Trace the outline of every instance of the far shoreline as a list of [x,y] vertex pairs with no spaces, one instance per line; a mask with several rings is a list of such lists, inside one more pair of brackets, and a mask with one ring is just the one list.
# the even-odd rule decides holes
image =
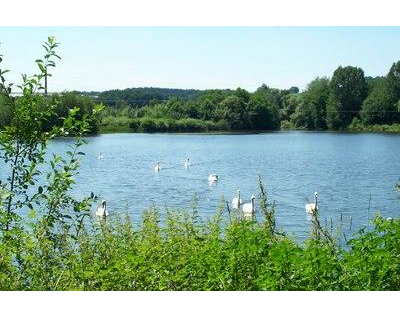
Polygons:
[[344,130],[340,131],[334,130],[315,130],[293,129],[267,130],[259,130],[227,131],[197,131],[189,132],[187,131],[183,132],[175,131],[177,132],[154,131],[156,132],[136,131],[130,131],[125,129],[109,131],[102,131],[101,128],[97,134],[86,135],[91,136],[113,134],[160,134],[183,135],[243,135],[264,134],[287,133],[321,133],[344,134],[381,134],[400,135],[400,130],[392,131],[383,131],[371,129],[372,130]]

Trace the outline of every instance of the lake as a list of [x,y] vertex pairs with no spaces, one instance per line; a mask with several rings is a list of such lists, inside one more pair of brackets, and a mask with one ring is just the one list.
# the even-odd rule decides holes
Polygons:
[[[399,216],[400,198],[394,187],[400,176],[400,135],[315,132],[276,132],[259,134],[109,134],[85,138],[88,142],[84,149],[85,154],[77,181],[76,194],[81,196],[95,192],[107,201],[110,214],[128,211],[134,219],[139,219],[143,210],[155,204],[163,213],[166,206],[171,208],[188,207],[195,193],[198,200],[198,212],[205,217],[215,213],[222,198],[230,202],[240,188],[243,201],[249,201],[252,195],[258,196],[258,174],[262,177],[267,188],[270,201],[276,201],[277,226],[293,233],[301,239],[307,236],[310,223],[304,208],[305,198],[313,200],[314,192],[318,191],[321,218],[337,221],[342,214],[345,219],[352,218],[353,230],[362,227],[375,212],[380,211],[386,218]],[[58,140],[51,144],[50,151],[61,153],[72,140]],[[207,180],[209,174],[216,172],[220,178],[216,186],[210,186]],[[183,168],[187,156],[192,166],[188,169]],[[156,161],[160,161],[161,171],[155,172]],[[104,159],[97,159],[101,151]]]

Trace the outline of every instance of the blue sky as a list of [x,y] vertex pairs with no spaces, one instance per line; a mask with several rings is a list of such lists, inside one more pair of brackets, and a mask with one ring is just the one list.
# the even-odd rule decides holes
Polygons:
[[0,53],[4,55],[4,62],[2,66],[13,71],[7,77],[10,81],[19,82],[21,73],[32,74],[35,70],[34,60],[42,55],[41,45],[49,35],[55,35],[60,43],[59,53],[62,58],[49,83],[49,91],[78,90],[103,90],[121,88],[150,86],[157,87],[206,89],[207,88],[233,88],[242,87],[252,92],[263,83],[275,88],[287,88],[298,85],[302,90],[315,76],[330,76],[338,66],[354,65],[362,68],[366,75],[374,76],[386,74],[392,63],[400,59],[400,27],[0,27]]

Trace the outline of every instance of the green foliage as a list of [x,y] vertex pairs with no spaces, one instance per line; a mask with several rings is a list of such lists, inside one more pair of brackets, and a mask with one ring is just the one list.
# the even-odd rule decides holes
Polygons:
[[382,79],[385,77],[381,76],[373,77],[369,76],[366,76],[365,79],[367,84],[368,90],[368,96],[374,88],[377,83]]
[[245,104],[244,100],[239,97],[235,95],[231,95],[224,99],[215,110],[215,115],[218,119],[227,121],[231,125],[232,129],[239,130],[246,129],[245,112]]
[[[88,214],[94,195],[78,201],[70,194],[70,190],[75,182],[74,177],[78,172],[79,162],[78,157],[85,154],[79,150],[84,143],[81,139],[82,135],[90,131],[91,124],[101,107],[95,107],[90,115],[80,113],[80,109],[76,107],[69,109],[58,126],[54,125],[48,128],[49,121],[54,117],[58,118],[56,112],[58,103],[56,99],[46,99],[38,92],[45,91],[44,81],[50,74],[47,69],[55,66],[54,59],[59,57],[56,53],[57,43],[54,37],[49,37],[47,42],[43,45],[45,52],[43,59],[36,60],[39,70],[38,74],[32,76],[22,75],[23,84],[17,87],[22,91],[22,96],[16,98],[11,95],[12,84],[7,84],[4,75],[6,71],[0,69],[1,77],[0,92],[6,99],[12,113],[11,120],[4,125],[0,133],[0,159],[4,164],[4,168],[9,174],[5,181],[0,183],[0,242],[7,244],[11,251],[17,251],[21,245],[25,233],[24,229],[27,224],[22,222],[21,213],[43,214],[30,228],[33,232],[40,231],[46,236],[54,252],[67,238],[72,237],[80,230],[84,219]],[[64,137],[76,136],[75,143],[63,156],[54,155],[48,161],[45,157],[46,149],[49,142],[56,137]],[[51,170],[42,175],[43,165],[49,166]],[[11,257],[21,263],[18,252]]]
[[260,130],[272,130],[279,129],[280,122],[279,111],[280,104],[274,100],[270,93],[273,92],[270,89],[266,90],[259,90],[254,93],[251,97],[248,103],[247,109],[247,113],[250,127],[249,129]]
[[12,118],[12,104],[5,94],[4,93],[0,93],[0,130],[2,129],[11,122]]
[[398,274],[400,262],[399,252],[400,250],[400,221],[391,219],[385,220],[379,215],[374,218],[374,229],[370,231],[361,230],[358,236],[353,239],[349,242],[350,249],[344,257],[343,273],[341,277],[341,282],[344,282],[344,290],[398,290],[400,285],[400,275]]
[[297,114],[295,116],[296,109],[298,113],[302,111],[297,110],[301,105],[303,101],[303,94],[288,94],[283,97],[282,103],[282,107],[280,110],[280,117],[282,121],[291,121],[292,125],[299,125],[295,123],[299,120],[296,118],[301,116]]
[[259,190],[259,194],[260,208],[262,213],[264,217],[264,221],[266,230],[272,238],[277,233],[276,229],[275,212],[275,202],[271,205],[268,201],[267,192],[260,175],[258,180]]
[[351,131],[363,131],[365,129],[365,125],[363,123],[359,118],[355,117],[352,121],[348,128]]
[[232,218],[229,223],[219,212],[214,218],[207,221],[199,221],[195,213],[174,210],[167,213],[165,221],[161,222],[159,213],[154,208],[144,212],[141,224],[133,225],[130,219],[117,217],[102,226],[92,221],[76,238],[67,237],[61,242],[56,243],[42,229],[21,233],[18,249],[18,261],[14,261],[17,249],[8,247],[8,242],[0,245],[0,290],[7,290],[400,290],[399,260],[400,248],[400,221],[375,218],[373,230],[363,230],[348,242],[348,250],[342,250],[337,243],[329,243],[323,238],[311,238],[302,246],[290,238],[277,234],[272,234],[268,225],[263,221],[257,222]]
[[155,119],[147,117],[142,118],[129,120],[129,126],[132,131],[141,132],[196,132],[219,131],[228,130],[229,126],[227,122],[221,121],[217,122],[200,120],[189,118],[185,118],[177,120],[169,119]]
[[315,78],[312,82],[308,84],[307,88],[303,94],[303,101],[299,107],[296,110],[297,117],[301,116],[303,118],[303,122],[300,124],[295,124],[298,126],[300,125],[312,130],[322,130],[326,129],[326,110],[329,93],[329,87],[330,81],[326,78]]
[[135,120],[130,119],[128,116],[106,116],[101,118],[100,126],[100,130],[102,133],[113,132],[129,132],[136,131],[136,128],[132,129],[130,127],[130,123]]
[[388,84],[390,90],[392,94],[392,96],[396,103],[400,98],[400,61],[395,62],[397,63],[393,63],[392,67],[391,67],[387,76]]
[[[85,117],[90,117],[94,115],[96,111],[96,105],[92,99],[86,96],[82,96],[74,92],[65,92],[61,94],[54,94],[50,97],[45,99],[42,106],[47,107],[49,102],[50,103],[56,104],[55,114],[49,118],[45,127],[46,131],[50,129],[54,126],[61,126],[65,117],[67,116],[69,111],[74,108],[78,109],[76,116],[76,120],[81,120]],[[97,133],[98,127],[98,121],[96,116],[96,119],[91,120],[87,123],[89,123],[88,129],[86,133]]]
[[364,101],[362,106],[361,117],[364,123],[368,125],[375,124],[391,124],[398,121],[399,115],[397,108],[395,103],[397,100],[393,98],[393,94],[390,87],[388,79],[382,77],[375,85],[368,97]]
[[110,90],[99,93],[94,92],[90,93],[81,92],[89,96],[96,96],[102,102],[110,106],[121,106],[128,105],[132,107],[140,107],[148,105],[151,101],[160,102],[166,101],[172,98],[178,98],[185,101],[194,100],[206,92],[205,91],[190,89],[179,89],[157,88],[130,88],[123,90]]
[[[393,64],[387,76],[381,77],[365,77],[361,68],[351,67],[337,67],[331,79],[318,77],[310,82],[302,93],[295,87],[285,90],[271,88],[264,84],[252,93],[240,88],[234,90],[190,90],[145,88],[105,91],[104,95],[93,92],[84,94],[103,101],[107,106],[102,115],[102,119],[98,125],[103,132],[117,131],[190,132],[189,126],[193,125],[193,132],[219,130],[261,131],[282,129],[311,130],[352,130],[356,127],[350,125],[354,118],[362,118],[363,130],[368,130],[368,126],[392,124],[400,123],[400,115],[399,111],[400,99],[399,85],[400,80],[398,75],[400,62]],[[135,96],[146,96],[137,104]],[[398,130],[391,127],[392,131]],[[187,120],[187,124],[182,123]]]
[[330,82],[330,92],[327,105],[327,124],[330,129],[342,129],[349,125],[354,117],[358,115],[362,103],[366,96],[367,90],[367,85],[364,77],[364,73],[362,69],[350,66],[344,67],[339,66],[335,71]]
[[[301,94],[297,86],[286,90],[273,89],[264,84],[252,93],[240,88],[233,90],[194,90],[151,88],[134,88],[122,90],[111,90],[103,92],[69,92],[42,99],[45,107],[52,97],[57,99],[56,115],[49,119],[45,129],[49,130],[53,125],[60,126],[62,120],[56,118],[65,115],[70,107],[80,107],[80,115],[85,114],[89,115],[97,102],[106,104],[100,118],[91,122],[90,133],[102,132],[133,131],[170,132],[190,132],[190,125],[194,128],[193,132],[220,130],[264,131],[281,129],[312,130],[354,130],[350,125],[354,118],[362,118],[363,130],[368,130],[368,126],[385,126],[381,129],[396,131],[396,128],[387,128],[385,125],[400,123],[400,80],[398,75],[400,62],[395,62],[385,77],[365,77],[363,72],[359,67],[337,67],[331,79],[316,77]],[[7,102],[0,94],[0,128],[10,121],[12,116]]]
[[349,125],[348,130],[352,131],[367,132],[375,132],[396,133],[400,133],[400,124],[393,124],[387,125],[389,124],[383,124],[365,125],[360,119],[356,118],[354,118],[352,124]]
[[238,89],[234,91],[218,90],[209,91],[201,95],[198,99],[185,102],[175,97],[161,103],[153,102],[147,106],[135,109],[127,106],[107,107],[104,112],[100,125],[102,131],[122,130],[144,132],[195,132],[239,130],[271,130],[279,128],[279,116],[278,105],[272,102],[277,101],[269,95],[272,90],[268,88],[267,91],[259,92],[252,94],[242,89]]
[[293,130],[300,129],[296,127],[293,122],[287,120],[283,120],[282,122],[281,120],[281,124],[280,129],[283,130]]

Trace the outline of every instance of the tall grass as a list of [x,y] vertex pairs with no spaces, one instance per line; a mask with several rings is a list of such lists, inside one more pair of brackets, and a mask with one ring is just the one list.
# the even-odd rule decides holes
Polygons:
[[374,219],[374,227],[371,231],[361,230],[348,243],[348,249],[342,250],[336,242],[332,242],[322,234],[311,234],[307,243],[301,244],[281,233],[271,229],[271,209],[257,222],[242,219],[239,214],[232,214],[230,219],[219,210],[211,220],[201,220],[195,211],[169,211],[162,222],[158,211],[153,208],[144,212],[140,223],[135,225],[128,216],[116,216],[105,223],[92,221],[76,236],[66,234],[56,242],[37,225],[21,234],[19,240],[3,240],[0,244],[0,290],[7,290],[400,290],[400,220],[385,220],[378,216]]

